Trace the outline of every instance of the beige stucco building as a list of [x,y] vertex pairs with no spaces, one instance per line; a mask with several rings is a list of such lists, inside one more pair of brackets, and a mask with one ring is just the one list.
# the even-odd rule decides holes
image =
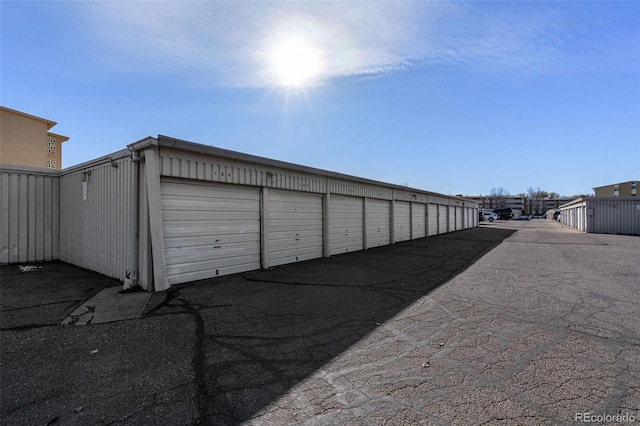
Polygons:
[[592,188],[594,189],[595,197],[612,197],[637,196],[637,181],[629,181],[620,183]]
[[56,169],[61,169],[62,163],[62,144],[70,138],[48,131],[57,124],[56,122],[0,106],[0,163],[4,164]]

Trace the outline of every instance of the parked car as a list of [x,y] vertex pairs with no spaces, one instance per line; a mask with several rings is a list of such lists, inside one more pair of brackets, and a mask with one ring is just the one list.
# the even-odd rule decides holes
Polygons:
[[493,212],[489,213],[484,213],[481,212],[482,215],[483,213],[484,218],[484,220],[488,220],[489,222],[493,222],[494,220],[498,220],[499,217],[494,213]]
[[494,213],[501,219],[509,219],[513,218],[513,213],[511,208],[505,208],[501,209],[497,209],[493,210],[493,214]]

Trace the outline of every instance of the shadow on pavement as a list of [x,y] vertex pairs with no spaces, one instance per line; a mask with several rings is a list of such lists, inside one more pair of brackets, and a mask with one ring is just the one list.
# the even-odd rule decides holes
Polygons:
[[166,293],[154,295],[144,316],[151,317],[181,314],[188,314],[194,318],[197,339],[192,361],[195,373],[200,424],[238,424],[248,419],[389,319],[462,271],[515,232],[515,230],[480,227],[472,229],[353,253],[260,271],[196,282],[175,287]]

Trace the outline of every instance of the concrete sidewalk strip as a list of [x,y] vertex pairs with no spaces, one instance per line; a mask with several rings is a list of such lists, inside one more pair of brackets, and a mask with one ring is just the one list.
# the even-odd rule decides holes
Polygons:
[[118,286],[105,289],[89,300],[81,305],[62,321],[61,325],[82,325],[106,323],[118,321],[136,319],[141,317],[152,294],[145,292],[134,292],[122,293],[122,287]]

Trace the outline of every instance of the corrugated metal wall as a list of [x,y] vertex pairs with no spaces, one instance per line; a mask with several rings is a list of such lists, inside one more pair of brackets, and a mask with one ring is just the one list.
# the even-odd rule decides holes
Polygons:
[[[113,162],[109,161],[62,173],[60,180],[61,207],[60,212],[60,259],[67,262],[123,281],[131,258],[134,227],[132,216],[135,207],[132,190],[135,183],[134,174],[134,163],[126,157]],[[85,183],[82,182],[83,173],[87,173]]]
[[600,200],[595,199],[587,201],[587,210],[592,209],[593,219],[593,233],[617,234],[634,235],[640,235],[640,199],[614,200]]
[[[320,177],[273,167],[268,168],[236,161],[231,159],[197,155],[192,153],[168,149],[162,149],[160,153],[160,175],[167,177],[183,178],[244,185],[261,186],[272,188],[319,193],[326,193],[328,179]],[[343,188],[341,192],[345,195],[359,195],[357,194],[350,194],[347,188]],[[351,193],[356,192],[353,187]]]
[[633,197],[594,197],[592,198],[579,199],[561,207],[560,221],[566,225],[588,233],[618,234],[631,235],[640,235],[640,199]]
[[59,258],[60,238],[59,216],[60,212],[59,196],[60,186],[57,172],[46,172],[39,169],[15,168],[8,167],[0,169],[0,198],[2,206],[0,220],[0,263],[4,264],[13,263],[57,260]]

